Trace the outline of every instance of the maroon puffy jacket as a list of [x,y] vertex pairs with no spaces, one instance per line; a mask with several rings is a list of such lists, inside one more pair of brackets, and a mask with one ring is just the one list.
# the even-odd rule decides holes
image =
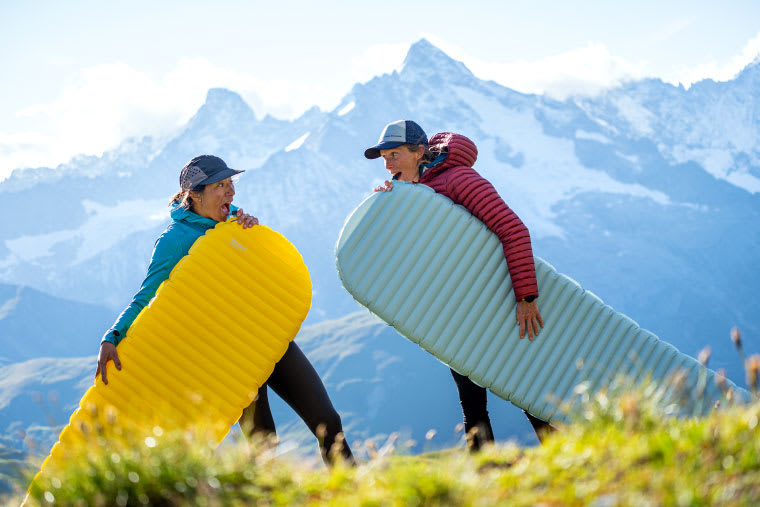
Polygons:
[[502,244],[516,299],[520,300],[529,296],[538,296],[535,268],[530,238],[528,230],[521,220],[506,204],[491,184],[471,167],[477,159],[477,149],[473,142],[465,136],[453,133],[443,132],[435,135],[428,141],[432,150],[449,151],[444,161],[424,171],[421,176],[419,182],[430,187],[437,193],[443,194],[455,203],[463,206],[495,233]]

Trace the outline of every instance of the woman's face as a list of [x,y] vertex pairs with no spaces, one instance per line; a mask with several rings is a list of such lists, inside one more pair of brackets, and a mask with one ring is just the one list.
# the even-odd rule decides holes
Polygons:
[[209,218],[218,222],[225,221],[230,211],[230,204],[232,203],[235,192],[234,184],[231,177],[223,180],[206,185],[203,192],[193,195],[193,211],[199,215]]
[[398,147],[380,150],[381,155],[385,161],[385,167],[393,176],[398,175],[398,179],[404,181],[416,181],[419,176],[419,165],[424,153],[424,145],[416,152],[411,151],[407,145],[402,145]]

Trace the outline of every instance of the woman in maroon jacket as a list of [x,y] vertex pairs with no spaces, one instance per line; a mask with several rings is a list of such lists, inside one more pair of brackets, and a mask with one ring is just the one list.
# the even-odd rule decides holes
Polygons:
[[[497,235],[502,244],[517,303],[516,318],[520,327],[520,338],[527,336],[532,341],[538,334],[543,322],[537,303],[538,291],[529,232],[517,215],[508,207],[491,184],[471,167],[477,159],[477,148],[471,140],[462,135],[445,132],[434,135],[429,142],[422,128],[412,120],[400,120],[387,125],[381,134],[378,143],[365,151],[365,158],[372,159],[383,157],[386,169],[391,173],[393,179],[424,184],[467,209]],[[494,440],[487,408],[486,390],[452,369],[451,373],[457,386],[464,417],[464,423],[469,445],[476,450],[484,443]],[[540,440],[551,426],[525,412]],[[375,191],[392,191],[392,181],[385,181],[384,186],[376,187]]]

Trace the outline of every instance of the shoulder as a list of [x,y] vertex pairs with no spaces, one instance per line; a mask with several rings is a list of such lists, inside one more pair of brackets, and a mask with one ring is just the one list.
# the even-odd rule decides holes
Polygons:
[[468,166],[454,166],[448,170],[447,184],[452,191],[459,190],[465,190],[474,185],[491,184],[474,169]]
[[181,257],[187,254],[188,251],[199,235],[193,228],[179,221],[175,221],[170,224],[158,238],[155,243],[154,250],[154,256],[165,257],[173,257],[177,256]]

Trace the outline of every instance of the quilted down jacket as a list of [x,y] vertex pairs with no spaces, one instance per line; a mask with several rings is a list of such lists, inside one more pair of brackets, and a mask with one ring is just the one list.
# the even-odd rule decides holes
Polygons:
[[532,248],[528,230],[521,220],[507,205],[489,181],[478,174],[472,167],[477,158],[477,149],[474,143],[465,136],[453,133],[444,132],[434,135],[429,142],[431,149],[446,154],[445,159],[432,167],[423,168],[419,182],[448,197],[454,202],[463,206],[484,223],[498,237],[502,244],[516,299],[538,297],[538,292]]

